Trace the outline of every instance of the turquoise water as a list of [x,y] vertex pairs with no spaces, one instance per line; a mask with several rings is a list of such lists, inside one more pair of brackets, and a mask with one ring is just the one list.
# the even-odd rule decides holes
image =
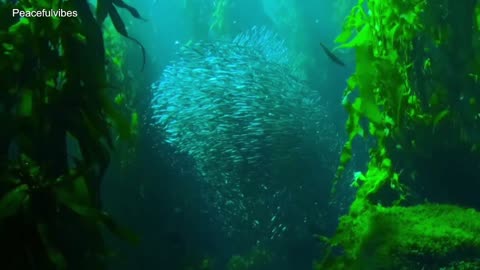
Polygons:
[[[140,95],[147,115],[137,154],[139,158],[120,176],[112,169],[103,186],[105,207],[119,219],[139,233],[143,240],[138,248],[123,247],[124,256],[111,269],[208,269],[244,269],[246,263],[252,269],[311,269],[313,260],[321,257],[325,245],[314,239],[313,234],[329,235],[335,231],[337,217],[346,210],[353,193],[347,185],[334,199],[329,194],[341,146],[345,116],[339,104],[348,74],[352,71],[353,55],[346,50],[338,55],[347,63],[347,68],[336,65],[321,51],[320,42],[332,48],[335,35],[340,31],[343,18],[349,11],[331,3],[312,1],[226,1],[222,29],[215,29],[214,2],[197,0],[174,3],[169,1],[139,2],[136,6],[148,22],[128,22],[130,34],[144,45],[147,51],[146,80],[150,88]],[[138,51],[132,48],[128,60],[133,70],[139,63]]]

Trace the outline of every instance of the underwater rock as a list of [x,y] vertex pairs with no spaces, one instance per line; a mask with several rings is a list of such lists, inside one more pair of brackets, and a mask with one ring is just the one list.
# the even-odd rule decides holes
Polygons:
[[400,206],[384,207],[380,205],[370,205],[361,213],[350,214],[342,217],[336,234],[331,240],[331,246],[336,247],[343,247],[343,252],[341,256],[329,256],[314,269],[478,269],[480,252],[480,213],[475,210],[447,204],[421,204],[407,207]]

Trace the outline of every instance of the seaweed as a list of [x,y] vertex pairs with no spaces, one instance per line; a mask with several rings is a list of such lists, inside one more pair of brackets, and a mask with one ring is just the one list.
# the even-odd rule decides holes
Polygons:
[[[355,139],[369,137],[375,141],[369,152],[367,172],[356,172],[352,184],[359,189],[348,214],[342,217],[337,232],[330,242],[331,248],[340,247],[345,251],[343,256],[336,256],[328,251],[323,262],[317,265],[318,269],[410,269],[417,268],[432,269],[454,264],[462,260],[470,261],[469,253],[478,256],[479,244],[464,235],[476,235],[477,227],[458,224],[458,220],[468,223],[468,219],[475,220],[480,207],[475,190],[479,188],[478,161],[478,110],[479,86],[475,75],[478,71],[478,30],[476,26],[478,15],[478,4],[474,1],[466,1],[459,4],[453,1],[360,0],[345,21],[343,32],[336,38],[340,48],[353,48],[356,53],[356,71],[349,79],[344,94],[343,104],[349,116],[345,126],[349,137],[342,152],[335,182],[339,181],[353,154],[352,146]],[[422,230],[433,224],[445,227],[445,232]],[[411,244],[417,249],[429,249],[414,257],[405,250],[412,251]],[[469,252],[457,252],[457,244],[463,247],[468,246]],[[439,209],[450,209],[452,214],[445,216],[445,211]],[[404,216],[403,220],[399,218],[390,219],[392,215]],[[431,247],[436,240],[442,247]],[[475,209],[466,210],[460,207],[470,207]],[[415,216],[424,217],[420,219],[409,218]],[[441,235],[442,239],[430,239]],[[438,204],[431,206],[426,201]],[[402,245],[409,247],[402,251]],[[462,238],[456,242],[448,241]],[[441,261],[442,265],[434,264]]]
[[[98,1],[96,19],[86,0],[66,1],[32,1],[22,0],[15,4],[1,2],[0,11],[3,19],[0,25],[0,74],[0,118],[2,125],[0,136],[0,234],[2,238],[2,269],[105,269],[109,253],[103,242],[102,233],[103,227],[132,243],[138,242],[137,237],[127,229],[121,227],[100,207],[100,184],[115,146],[112,136],[115,130],[126,141],[132,141],[135,135],[132,125],[107,91],[109,84],[105,67],[106,63],[105,50],[101,24],[109,14],[118,32],[128,37],[115,6],[128,9],[134,17],[140,18],[138,12],[121,1]],[[11,17],[10,13],[13,8],[25,10],[58,9],[78,11],[78,17]],[[78,147],[72,150],[67,146],[73,141]]]

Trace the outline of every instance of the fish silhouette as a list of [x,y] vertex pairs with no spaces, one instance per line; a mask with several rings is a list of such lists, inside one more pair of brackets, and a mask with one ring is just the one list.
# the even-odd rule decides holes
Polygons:
[[341,66],[345,66],[345,63],[341,60],[334,54],[322,43],[320,43],[320,45],[327,56],[335,63]]

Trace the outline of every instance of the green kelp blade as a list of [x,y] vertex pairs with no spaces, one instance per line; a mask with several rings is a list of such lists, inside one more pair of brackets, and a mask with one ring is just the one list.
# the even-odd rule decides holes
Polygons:
[[116,8],[112,5],[109,10],[109,14],[113,24],[118,33],[134,42],[141,48],[143,60],[141,70],[143,71],[145,66],[146,60],[146,52],[144,46],[137,40],[136,39],[129,36],[124,23],[118,12]]
[[128,10],[131,15],[136,18],[139,19],[146,21],[145,19],[141,17],[140,13],[134,8],[131,6],[127,4],[122,0],[113,0],[113,3],[117,6],[124,9]]
[[48,229],[46,224],[39,223],[38,225],[37,223],[37,231],[46,250],[46,251],[51,263],[54,264],[56,270],[62,270],[67,269],[67,264],[65,258],[61,252],[54,246],[50,240],[50,235],[49,237]]
[[97,0],[96,15],[97,21],[101,24],[102,24],[108,15],[110,8],[112,5],[112,0]]
[[360,95],[360,100],[358,105],[356,109],[359,109],[361,114],[366,117],[371,121],[377,124],[382,123],[382,114],[377,104],[374,81],[375,81],[377,76],[377,72],[371,64],[374,59],[373,54],[368,46],[360,46],[356,48],[357,66],[355,75],[357,79]]
[[111,216],[104,212],[101,212],[103,224],[107,229],[118,237],[128,242],[133,245],[138,245],[140,241],[140,239],[138,235],[129,229],[118,225]]
[[22,184],[13,189],[3,196],[0,201],[0,221],[6,218],[17,214],[19,210],[29,198],[29,190],[27,184]]
[[81,192],[77,190],[77,195],[64,188],[57,188],[56,193],[57,199],[64,205],[70,209],[77,214],[81,216],[88,222],[92,224],[99,224],[103,225],[114,234],[120,238],[127,241],[132,244],[135,245],[139,243],[139,239],[137,235],[129,230],[118,225],[113,219],[113,218],[106,213],[87,204],[83,204],[79,203],[78,197]]

